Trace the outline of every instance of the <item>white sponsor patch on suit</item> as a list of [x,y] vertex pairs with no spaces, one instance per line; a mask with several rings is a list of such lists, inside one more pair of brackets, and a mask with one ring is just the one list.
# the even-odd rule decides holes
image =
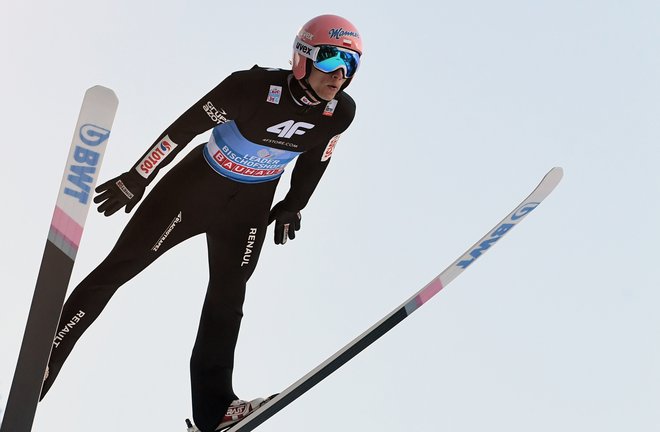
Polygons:
[[269,91],[267,99],[267,102],[275,104],[279,104],[282,93],[282,87],[280,86],[271,85]]
[[335,98],[327,103],[323,113],[324,116],[331,116],[333,115],[337,105],[338,102]]

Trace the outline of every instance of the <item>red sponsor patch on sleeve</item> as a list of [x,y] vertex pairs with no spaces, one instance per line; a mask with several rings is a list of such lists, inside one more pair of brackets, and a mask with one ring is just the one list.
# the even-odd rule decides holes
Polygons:
[[330,159],[338,141],[341,135],[339,134],[340,135],[336,135],[330,139],[324,151],[321,161],[324,162]]

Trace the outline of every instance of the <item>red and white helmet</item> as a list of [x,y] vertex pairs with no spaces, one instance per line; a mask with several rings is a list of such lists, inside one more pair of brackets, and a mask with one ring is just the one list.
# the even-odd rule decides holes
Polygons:
[[294,40],[292,65],[295,78],[300,80],[307,77],[311,70],[311,66],[316,60],[321,47],[336,47],[352,53],[354,58],[349,59],[350,63],[343,64],[343,62],[336,63],[335,69],[342,68],[346,77],[350,79],[354,74],[362,54],[362,40],[359,32],[353,24],[344,18],[336,15],[322,15],[312,19],[302,26]]

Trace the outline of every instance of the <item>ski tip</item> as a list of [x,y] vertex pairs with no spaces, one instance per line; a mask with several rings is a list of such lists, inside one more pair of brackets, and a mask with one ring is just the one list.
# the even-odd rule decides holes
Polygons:
[[548,174],[563,175],[563,168],[558,166],[554,166],[548,173]]
[[100,85],[96,85],[87,89],[85,93],[85,97],[93,95],[99,98],[102,98],[112,102],[116,105],[118,101],[118,97],[113,90],[107,87]]
[[553,167],[546,175],[543,180],[544,182],[553,183],[551,184],[556,185],[559,183],[563,176],[563,168],[561,167]]

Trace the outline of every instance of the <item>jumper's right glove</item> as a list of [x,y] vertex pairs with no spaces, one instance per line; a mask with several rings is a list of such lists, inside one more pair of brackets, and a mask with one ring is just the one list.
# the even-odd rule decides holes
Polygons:
[[117,177],[102,184],[95,189],[98,194],[94,199],[95,204],[101,203],[98,207],[98,212],[102,213],[106,216],[110,216],[126,205],[126,213],[130,212],[140,200],[143,197],[148,181],[142,177],[135,171],[131,170],[122,174]]
[[275,221],[275,244],[285,244],[288,239],[295,240],[295,231],[299,230],[301,226],[301,216],[300,212],[285,209],[281,201],[273,207],[269,215],[268,225],[274,221]]

